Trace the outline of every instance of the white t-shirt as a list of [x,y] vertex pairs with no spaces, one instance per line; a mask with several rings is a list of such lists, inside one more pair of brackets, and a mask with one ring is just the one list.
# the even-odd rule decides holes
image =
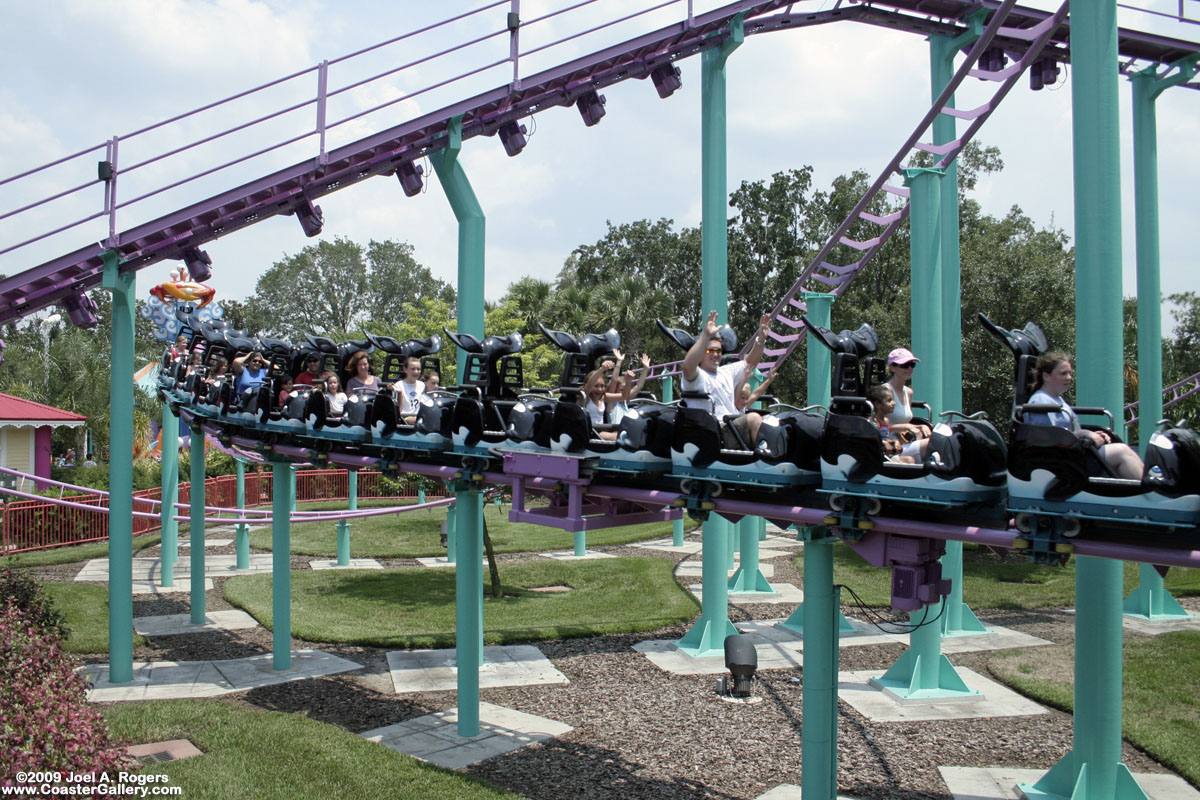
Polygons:
[[425,387],[423,382],[419,381],[411,383],[406,381],[402,381],[396,384],[402,397],[403,405],[402,416],[411,416],[417,414],[420,404],[419,399],[425,395]]
[[1062,410],[1061,412],[1039,413],[1032,413],[1025,416],[1024,421],[1029,424],[1040,425],[1049,425],[1075,431],[1080,429],[1079,420],[1071,406],[1062,398],[1057,398],[1043,390],[1039,389],[1028,399],[1027,404],[1058,405]]
[[586,409],[590,420],[593,425],[605,424],[605,408],[603,402],[595,403],[589,398],[586,402]]
[[[719,419],[740,414],[734,402],[734,389],[743,376],[747,366],[745,360],[736,362],[718,367],[715,374],[708,372],[702,368],[698,368],[696,378],[690,381],[685,377],[681,380],[682,391],[699,391],[708,393],[711,403],[708,410]],[[688,407],[697,407],[694,403]]]

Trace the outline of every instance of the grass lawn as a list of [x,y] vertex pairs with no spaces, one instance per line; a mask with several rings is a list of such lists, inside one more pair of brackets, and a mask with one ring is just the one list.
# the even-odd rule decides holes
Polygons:
[[[695,617],[699,603],[673,580],[671,561],[654,558],[617,558],[589,561],[504,564],[500,569],[505,598],[484,597],[484,639],[489,644],[651,630]],[[311,641],[366,644],[387,647],[437,647],[454,645],[455,617],[455,575],[452,569],[416,569],[344,571],[296,571],[292,573],[292,624],[294,636]],[[272,623],[272,580],[270,574],[233,577],[224,586],[225,599],[251,613],[268,628]],[[572,587],[569,592],[534,592],[531,588],[561,585]]]
[[[62,645],[65,651],[75,653],[106,653],[109,648],[108,615],[108,587],[94,584],[50,582],[43,584],[47,594],[57,609],[63,613],[70,634]],[[146,642],[143,636],[133,633],[133,645],[137,646]]]
[[[1073,606],[1075,601],[1075,559],[1060,567],[1048,567],[1017,560],[1020,555],[1002,559],[986,548],[968,544],[964,546],[964,602],[973,609],[990,608],[1012,609]],[[891,572],[870,566],[847,546],[839,545],[834,548],[834,582],[851,587],[867,604],[874,606],[890,606]],[[1165,582],[1166,587],[1175,597],[1200,595],[1200,570],[1171,568]],[[1126,561],[1124,596],[1128,595],[1138,584],[1138,564]],[[841,596],[844,604],[853,602],[847,592]],[[795,559],[803,573],[803,554]]]
[[190,739],[204,754],[198,757],[146,767],[145,773],[169,775],[169,786],[182,788],[182,797],[192,800],[291,800],[298,797],[355,798],[396,798],[404,800],[488,800],[517,797],[467,776],[440,769],[366,740],[342,729],[294,714],[247,709],[212,700],[175,700],[115,704],[103,709],[115,738],[125,744],[141,744],[181,738]]
[[[1124,652],[1123,732],[1126,739],[1194,784],[1200,784],[1200,708],[1196,699],[1200,694],[1200,632],[1180,631],[1143,639],[1125,640]],[[1056,646],[995,653],[989,663],[992,671],[1015,688],[1038,701],[1069,711],[1073,710],[1074,651],[1072,646]]]
[[[26,567],[47,566],[108,557],[109,542],[105,540],[78,545],[13,554],[2,559],[5,564],[14,567]],[[157,545],[161,538],[160,533],[153,533],[133,538],[133,551],[136,558],[139,550]],[[181,526],[181,530],[186,530],[186,526]]]
[[[392,558],[438,556],[446,554],[440,543],[441,525],[446,516],[446,508],[409,511],[397,514],[352,520],[350,527],[351,556],[357,558]],[[492,503],[485,506],[485,520],[495,551],[499,553],[550,550],[573,549],[573,534],[550,527],[508,521],[508,504],[501,513]],[[292,554],[331,558],[336,556],[336,522],[295,523],[291,532],[291,550]],[[672,523],[664,522],[604,529],[587,533],[588,546],[622,544],[671,535]],[[271,550],[271,529],[265,526],[252,529],[249,542],[254,549]],[[324,508],[346,508],[344,503],[304,505],[305,510]]]

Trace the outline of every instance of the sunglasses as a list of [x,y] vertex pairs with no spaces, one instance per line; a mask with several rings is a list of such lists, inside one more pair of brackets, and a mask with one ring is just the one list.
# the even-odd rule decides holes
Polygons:
[[719,354],[723,351],[721,349],[709,348],[706,351],[707,354]]
[[915,362],[908,362],[910,363],[899,364],[893,365],[897,368],[904,369],[911,369],[915,368]]

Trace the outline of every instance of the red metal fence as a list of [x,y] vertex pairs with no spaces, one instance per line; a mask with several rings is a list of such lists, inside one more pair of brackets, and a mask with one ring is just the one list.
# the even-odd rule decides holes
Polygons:
[[[21,500],[5,503],[0,530],[0,553],[5,554],[106,540],[109,532],[106,496],[62,494],[61,499],[97,508],[96,512],[43,501]],[[349,495],[348,470],[297,470],[296,475],[296,502],[348,500]],[[358,499],[415,499],[419,494],[412,482],[384,479],[380,472],[359,471],[358,476]],[[205,505],[226,508],[236,508],[237,479],[234,474],[205,479]],[[268,472],[247,472],[244,477],[245,507],[269,505],[272,499],[272,475]],[[160,499],[161,489],[134,491],[133,511],[157,513],[160,507],[144,501]],[[134,516],[133,536],[160,529],[159,520]],[[180,483],[178,503],[190,503],[190,483]]]

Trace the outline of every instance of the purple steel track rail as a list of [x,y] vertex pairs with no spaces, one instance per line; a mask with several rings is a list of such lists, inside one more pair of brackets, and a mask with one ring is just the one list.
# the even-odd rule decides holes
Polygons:
[[[1163,389],[1164,400],[1163,405],[1164,410],[1186,398],[1200,393],[1200,373],[1196,373],[1182,380]],[[1124,407],[1126,425],[1131,425],[1137,422],[1139,418],[1137,411],[1139,403],[1135,401]]]
[[[799,12],[790,0],[737,0],[705,14],[693,15],[692,0],[658,0],[602,25],[595,25],[521,53],[521,31],[590,4],[587,0],[510,27],[494,28],[480,15],[504,7],[519,13],[519,0],[495,0],[471,11],[315,66],[92,147],[0,181],[9,197],[25,178],[42,179],[46,168],[81,163],[100,156],[111,169],[111,177],[78,183],[0,214],[29,230],[38,230],[27,215],[44,209],[53,200],[73,197],[99,183],[103,183],[103,207],[21,242],[0,247],[0,257],[106,217],[107,233],[65,254],[0,280],[0,324],[73,298],[100,283],[102,253],[113,248],[120,256],[123,271],[134,271],[165,259],[180,259],[186,251],[278,214],[292,214],[308,208],[313,200],[373,176],[387,174],[442,147],[449,121],[461,116],[463,138],[495,134],[502,125],[553,107],[571,105],[583,94],[632,78],[647,78],[653,69],[722,44],[731,18],[743,14],[747,34],[850,20],[925,34],[958,34],[964,18],[981,7],[997,9],[998,3],[961,0],[893,0],[835,7],[828,11]],[[246,99],[299,79],[316,77],[316,94],[209,136],[123,166],[122,146],[174,123],[191,123],[204,111],[224,112],[231,101]],[[174,156],[195,156],[195,149],[279,119],[283,114],[315,110],[316,126],[299,128],[283,141],[208,164],[197,174],[174,179],[122,200],[121,180],[152,164],[161,168]],[[470,66],[454,76],[328,123],[329,101],[372,81],[395,77],[407,69],[458,53],[469,46],[508,35],[509,57]],[[159,217],[119,231],[118,213],[168,192],[306,141],[317,143],[312,156]],[[331,150],[326,150],[326,134],[354,120],[440,88],[481,75],[511,62],[510,82]],[[330,68],[425,32],[478,17],[486,27],[458,45],[334,89],[328,87]],[[682,21],[522,78],[520,60],[609,27],[672,6],[687,5]],[[1200,50],[1194,43],[1122,29],[1118,39],[1128,72],[1147,63],[1168,63]],[[1050,18],[1044,12],[1019,8],[1008,13],[1013,24],[997,36],[1006,47],[1023,49],[1027,31]],[[1058,25],[1050,32],[1059,58],[1065,58],[1067,25]],[[771,355],[787,355],[802,333],[774,336],[789,346]]]

